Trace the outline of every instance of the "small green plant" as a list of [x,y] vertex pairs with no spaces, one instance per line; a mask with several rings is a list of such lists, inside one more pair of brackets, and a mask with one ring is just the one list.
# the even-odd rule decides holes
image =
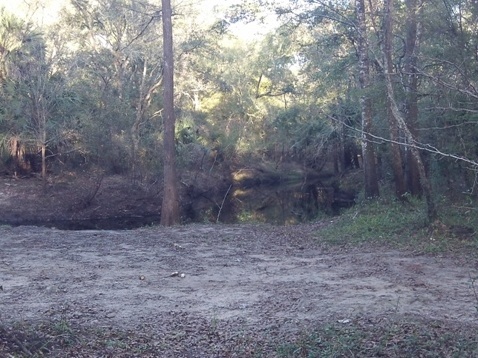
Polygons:
[[116,337],[105,341],[105,347],[108,349],[123,349],[130,348],[129,344],[121,339],[121,337]]
[[237,216],[237,221],[240,223],[262,223],[266,220],[260,218],[258,214],[248,210],[242,210]]
[[213,316],[210,323],[210,330],[213,332],[217,332],[220,321],[218,317],[217,316],[216,312],[214,312]]

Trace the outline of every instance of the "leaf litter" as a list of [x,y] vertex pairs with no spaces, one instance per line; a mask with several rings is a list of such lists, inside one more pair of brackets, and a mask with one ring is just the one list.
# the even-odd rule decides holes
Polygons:
[[[36,227],[0,227],[0,349],[15,356],[85,357],[93,356],[136,357],[219,357],[278,356],[277,348],[285,342],[297,340],[305,332],[333,323],[346,327],[353,325],[379,327],[384,322],[403,320],[437,322],[438,328],[464,326],[476,333],[477,313],[472,278],[478,276],[474,261],[458,257],[420,255],[410,252],[374,247],[332,247],[322,244],[319,235],[323,222],[292,226],[248,225],[189,225],[170,228],[151,227],[125,231],[66,231]],[[403,341],[396,335],[397,344]]]

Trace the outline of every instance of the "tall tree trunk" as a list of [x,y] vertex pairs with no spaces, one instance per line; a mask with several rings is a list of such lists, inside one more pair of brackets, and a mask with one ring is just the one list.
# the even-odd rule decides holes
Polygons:
[[[406,185],[401,152],[399,142],[399,129],[397,120],[394,116],[392,108],[392,104],[389,99],[387,102],[387,114],[389,126],[391,143],[391,153],[392,165],[395,187],[395,193],[398,199],[403,199],[407,190]],[[389,73],[393,73],[392,56],[393,17],[393,5],[391,4],[391,0],[384,0],[384,39],[383,44],[386,67],[383,69]]]
[[172,13],[170,0],[162,0],[163,38],[164,72],[164,88],[163,92],[164,104],[163,116],[164,126],[164,183],[163,198],[160,224],[166,226],[171,226],[179,223],[180,219],[179,210],[179,200],[176,169],[175,138],[174,88],[174,69],[173,46],[172,21]]
[[[418,22],[417,18],[418,8],[418,0],[406,0],[407,14],[407,21],[406,19],[407,31],[405,49],[405,69],[406,81],[406,107],[407,111],[406,118],[406,122],[409,129],[414,138],[417,138],[418,106],[418,75],[417,71],[418,31]],[[415,196],[421,195],[422,191],[420,180],[419,165],[415,159],[412,152],[408,149],[407,154],[407,159],[408,169],[407,173],[408,181],[408,189],[411,194]]]
[[47,126],[48,110],[45,103],[46,101],[44,94],[45,90],[42,83],[36,83],[36,87],[31,87],[31,94],[30,100],[32,121],[34,126],[37,148],[39,149],[41,157],[41,176],[43,184],[43,190],[46,190],[47,185],[47,170],[46,161],[47,139]]
[[[425,168],[419,151],[415,146],[416,142],[414,134],[409,128],[405,119],[400,112],[396,102],[392,79],[392,72],[388,70],[391,66],[390,60],[392,55],[384,53],[385,64],[384,68],[385,68],[384,74],[387,90],[387,98],[392,114],[398,125],[405,135],[407,142],[411,144],[409,148],[410,153],[417,165],[418,172],[421,185],[427,204],[427,215],[429,222],[433,222],[437,217],[437,210],[433,199],[431,186],[426,174]],[[392,8],[392,0],[385,0],[385,6],[391,10]],[[388,15],[392,15],[390,11]]]
[[136,109],[136,115],[135,120],[131,128],[132,145],[131,150],[131,160],[132,180],[135,184],[137,178],[141,176],[138,172],[138,154],[140,139],[140,127],[142,123],[144,113],[145,83],[147,72],[147,61],[148,60],[144,59],[142,76],[139,91],[139,96]]
[[136,108],[135,120],[130,130],[132,142],[131,149],[131,157],[132,165],[131,163],[132,178],[133,184],[138,179],[142,180],[142,176],[138,154],[140,142],[140,133],[141,125],[143,125],[145,111],[150,105],[152,96],[156,89],[162,85],[162,77],[159,78],[157,82],[147,89],[146,86],[148,71],[148,64],[147,59],[144,59],[143,68],[139,90],[139,95]]
[[372,143],[372,139],[370,135],[372,128],[372,118],[373,114],[372,107],[372,102],[368,92],[370,87],[370,64],[368,50],[367,30],[364,0],[356,0],[356,14],[358,22],[359,32],[358,48],[359,64],[359,78],[360,86],[363,92],[360,100],[362,115],[362,156],[364,176],[365,196],[371,198],[379,196],[379,191],[378,180],[374,148]]
[[45,190],[47,185],[47,172],[46,155],[46,151],[47,147],[46,140],[47,136],[45,127],[44,129],[43,127],[41,138],[42,136],[41,147],[41,172],[43,185],[43,189]]

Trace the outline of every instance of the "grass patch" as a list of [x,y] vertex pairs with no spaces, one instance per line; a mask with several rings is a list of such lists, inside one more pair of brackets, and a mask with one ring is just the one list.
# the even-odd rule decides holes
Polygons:
[[389,322],[374,324],[368,320],[351,325],[328,325],[313,332],[304,334],[293,342],[281,345],[277,350],[278,356],[284,358],[315,357],[327,358],[332,357],[388,357],[392,358],[439,357],[478,357],[478,339],[476,327],[451,327],[441,322],[432,321],[428,322]]
[[[329,323],[310,330],[284,336],[276,335],[272,332],[257,332],[233,329],[224,327],[214,334],[207,330],[198,329],[187,339],[168,334],[159,336],[147,331],[124,331],[112,328],[93,329],[62,323],[60,328],[55,322],[45,322],[27,326],[19,325],[8,328],[0,325],[0,357],[32,357],[71,358],[78,357],[199,357],[290,358],[313,357],[327,358],[338,357],[386,357],[390,358],[441,357],[459,358],[478,357],[478,327],[474,325],[456,325],[450,322],[430,321],[411,321],[403,319],[368,319],[360,318],[349,323]],[[74,334],[75,340],[62,340],[59,336]]]
[[178,334],[169,329],[159,332],[147,326],[132,330],[123,330],[112,327],[101,327],[96,328],[75,326],[67,322],[47,322],[16,325],[8,327],[0,325],[0,357],[13,357],[17,358],[30,357],[70,358],[91,357],[148,358],[161,357],[235,357],[248,358],[259,357],[263,358],[336,357],[388,357],[392,358],[439,357],[450,357],[465,358],[478,356],[478,335],[476,324],[460,325],[449,322],[384,318],[380,319],[357,318],[348,323],[329,323],[301,332],[268,331],[248,329],[240,325],[234,326],[219,324],[216,328],[201,324],[175,327],[178,331],[187,330],[187,334]]
[[320,236],[326,243],[339,245],[350,244],[358,244],[368,242],[386,244],[398,248],[410,247],[425,253],[438,253],[466,249],[478,249],[478,211],[470,204],[465,205],[452,203],[444,199],[438,202],[439,220],[429,225],[427,223],[425,202],[410,197],[406,202],[381,198],[380,199],[364,201],[345,211],[335,223],[321,230]]
[[405,237],[409,237],[424,230],[426,219],[426,213],[424,205],[421,201],[413,200],[404,203],[394,200],[378,199],[362,202],[344,212],[336,223],[322,230],[321,235],[326,242],[333,244],[359,243],[372,241],[391,242],[395,242]]
[[50,357],[54,358],[75,357],[157,357],[160,351],[154,339],[148,334],[143,334],[136,332],[123,331],[111,328],[98,329],[75,326],[65,320],[60,321],[45,321],[34,323],[23,322],[8,326],[0,325],[0,357],[21,358],[31,358]]
[[67,320],[62,320],[51,322],[43,322],[33,325],[26,323],[19,323],[8,327],[0,326],[0,353],[9,353],[8,357],[42,357],[47,356],[57,347],[67,348],[73,345],[78,341],[74,331]]

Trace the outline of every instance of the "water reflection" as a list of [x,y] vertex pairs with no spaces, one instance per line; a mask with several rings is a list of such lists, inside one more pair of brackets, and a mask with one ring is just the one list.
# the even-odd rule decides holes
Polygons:
[[330,202],[326,192],[330,190],[322,186],[320,182],[270,185],[259,185],[248,188],[235,188],[233,195],[233,200],[238,221],[253,221],[270,223],[275,224],[296,224],[302,222],[308,221],[315,218],[321,213],[331,212],[327,208]]

